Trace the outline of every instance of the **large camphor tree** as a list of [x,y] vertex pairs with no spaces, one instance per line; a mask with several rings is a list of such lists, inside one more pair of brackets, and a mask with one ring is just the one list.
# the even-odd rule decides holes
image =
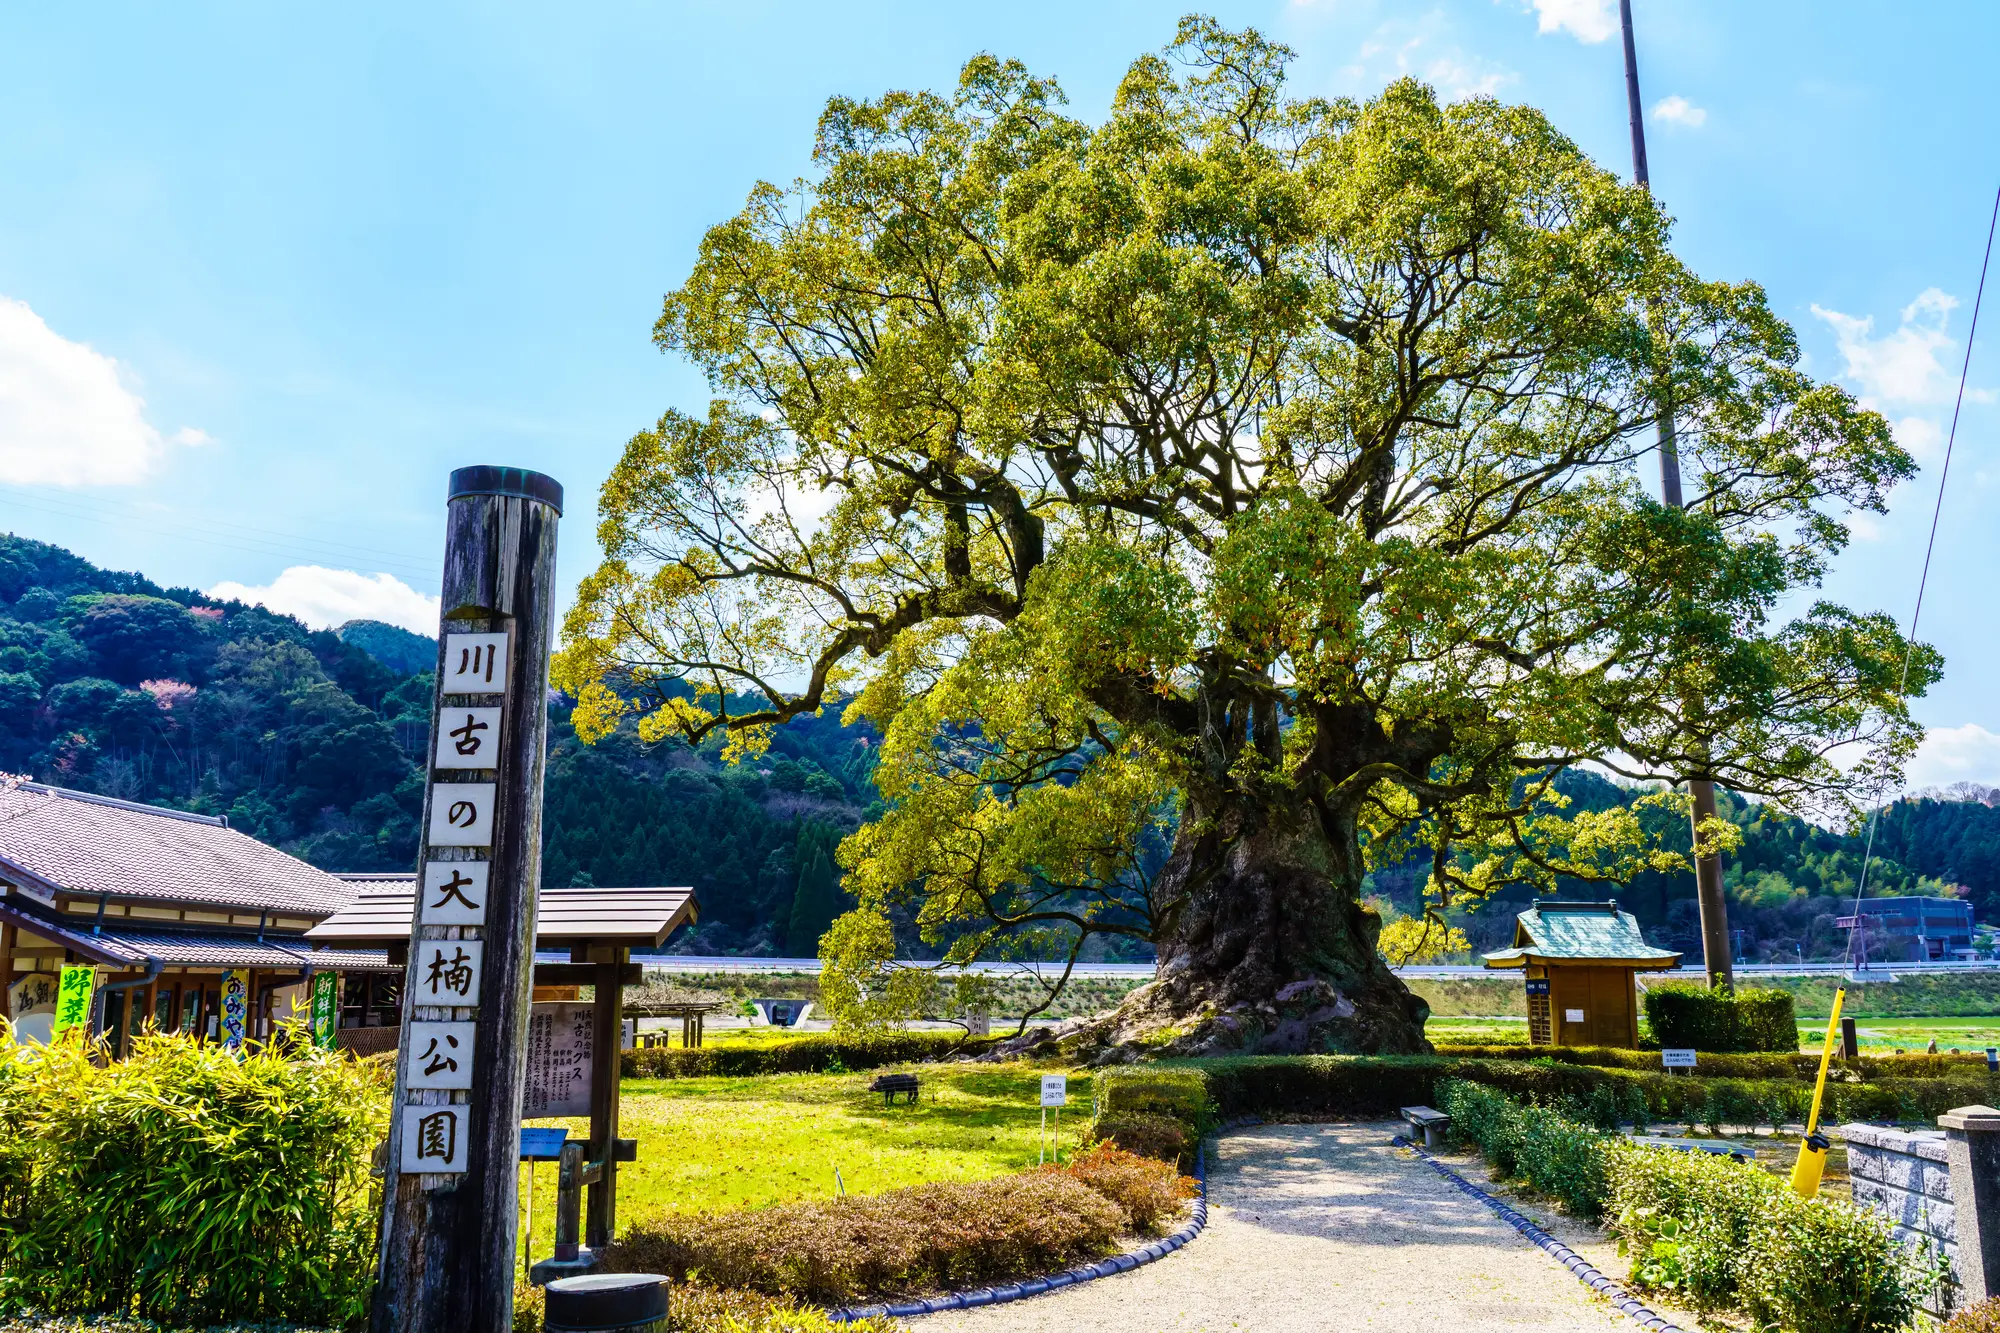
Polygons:
[[[1913,466],[1880,417],[1798,371],[1795,339],[1755,285],[1704,282],[1674,259],[1658,205],[1594,165],[1535,110],[1480,98],[1449,105],[1409,80],[1364,103],[1287,97],[1285,48],[1190,18],[1163,55],[1136,61],[1101,124],[1066,116],[1055,85],[986,55],[967,64],[956,92],[828,103],[808,180],[754,189],[743,212],[710,230],[686,284],[668,296],[654,339],[703,368],[717,396],[701,416],[671,412],[632,440],[601,496],[603,564],[583,582],[556,671],[586,740],[632,719],[647,740],[726,738],[731,758],[754,755],[784,720],[834,704],[879,726],[882,815],[842,844],[847,887],[861,902],[822,942],[836,983],[858,994],[894,948],[891,920],[967,957],[1053,949],[1068,958],[1105,933],[1154,944],[1159,977],[1083,1036],[1180,1052],[1422,1049],[1425,1010],[1377,957],[1378,918],[1360,900],[1369,866],[1428,852],[1432,912],[1523,882],[1605,881],[1681,859],[1642,840],[1634,810],[1570,810],[1553,780],[1583,760],[1659,784],[1646,801],[1679,802],[1671,783],[1699,776],[1786,807],[1842,811],[1895,777],[1918,737],[1897,681],[1906,645],[1890,620],[1808,600],[1856,509],[1874,510]],[[1686,510],[1658,504],[1642,480],[1663,400],[1679,419]],[[1936,655],[1917,649],[1909,688],[1936,678]]]

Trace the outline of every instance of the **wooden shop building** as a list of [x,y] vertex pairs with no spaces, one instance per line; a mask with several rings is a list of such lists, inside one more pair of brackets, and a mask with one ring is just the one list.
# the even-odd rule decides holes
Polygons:
[[1529,910],[1519,913],[1513,947],[1484,955],[1485,966],[1494,969],[1519,968],[1524,971],[1531,1043],[1535,1045],[1638,1047],[1638,972],[1670,970],[1680,963],[1681,954],[1647,945],[1635,917],[1619,909],[1616,902],[1537,900]]
[[[59,974],[65,965],[91,965],[97,970],[92,1024],[121,1056],[139,1030],[173,1028],[213,1038],[223,1036],[225,990],[242,996],[245,1040],[267,1037],[305,998],[305,983],[314,971],[334,971],[350,993],[388,984],[391,999],[400,972],[381,951],[316,950],[304,933],[357,896],[356,886],[229,827],[227,820],[29,782],[0,786],[0,996],[20,1038],[46,1041],[52,1027]],[[396,1024],[399,1006],[389,1004],[385,1021]],[[347,1017],[359,1027],[367,1018],[358,1009]]]

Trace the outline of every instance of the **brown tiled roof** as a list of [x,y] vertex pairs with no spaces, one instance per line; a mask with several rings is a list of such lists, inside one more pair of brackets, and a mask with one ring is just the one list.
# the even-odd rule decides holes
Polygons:
[[[690,888],[545,888],[538,897],[537,946],[589,942],[637,947],[657,947],[677,928],[698,918],[698,906]],[[394,888],[388,882],[367,886],[353,903],[306,932],[309,939],[321,943],[353,943],[407,940],[410,930],[415,877],[406,877]]]
[[30,783],[0,791],[0,878],[40,888],[117,899],[144,899],[324,917],[354,899],[357,887],[227,826],[223,820]]

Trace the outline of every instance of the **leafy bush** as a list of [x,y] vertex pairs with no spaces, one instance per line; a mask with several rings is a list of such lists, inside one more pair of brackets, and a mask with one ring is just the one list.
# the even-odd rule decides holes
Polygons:
[[1118,1205],[1125,1213],[1131,1230],[1144,1234],[1156,1234],[1165,1220],[1177,1215],[1182,1205],[1195,1197],[1196,1187],[1192,1181],[1180,1176],[1172,1164],[1125,1150],[1111,1143],[1101,1143],[1077,1155],[1070,1163],[1045,1169],[1064,1172]]
[[798,1037],[756,1046],[653,1047],[622,1051],[622,1076],[628,1078],[736,1077],[786,1073],[852,1072],[900,1063],[934,1061],[958,1054],[977,1054],[992,1044],[991,1039],[968,1039],[954,1033],[890,1031],[860,1039],[821,1034]]
[[707,1214],[664,1214],[636,1225],[612,1247],[606,1262],[613,1271],[658,1272],[683,1281],[693,1272],[715,1285],[828,1304],[842,1304],[950,1286],[1003,1280],[1060,1269],[1109,1251],[1128,1221],[1124,1208],[1069,1173],[1036,1171],[979,1182],[925,1184],[884,1193]]
[[1916,1264],[1892,1239],[1886,1221],[1870,1212],[1817,1199],[1804,1200],[1773,1180],[1774,1188],[1751,1236],[1743,1283],[1746,1307],[1755,1320],[1799,1333],[1893,1333],[1910,1325],[1924,1282]]
[[1520,1106],[1496,1091],[1461,1080],[1448,1080],[1439,1086],[1438,1107],[1453,1116],[1453,1132],[1464,1140],[1477,1144],[1488,1161],[1504,1174],[1518,1175],[1531,1189],[1554,1198],[1580,1217],[1595,1218],[1603,1207],[1607,1192],[1603,1132],[1545,1108]]
[[1817,1199],[1802,1200],[1774,1176],[1726,1158],[1664,1150],[1595,1131],[1546,1107],[1519,1104],[1488,1087],[1453,1079],[1440,1086],[1439,1106],[1454,1116],[1453,1132],[1478,1145],[1489,1163],[1586,1217],[1610,1212],[1623,1249],[1633,1254],[1633,1283],[1641,1289],[1671,1291],[1700,1310],[1742,1310],[1761,1326],[1793,1333],[1894,1333],[1912,1318],[1927,1277],[1895,1243],[1883,1221],[1860,1209]]
[[2000,1298],[1994,1298],[1958,1312],[1944,1326],[1943,1333],[2000,1333]]
[[1792,996],[1784,991],[1747,989],[1732,993],[1687,982],[1665,982],[1650,986],[1644,997],[1645,1014],[1652,1034],[1661,1047],[1690,1048],[1705,1052],[1798,1052],[1798,1031]]
[[1102,1116],[1091,1125],[1089,1135],[1093,1141],[1108,1143],[1133,1154],[1181,1166],[1191,1162],[1197,1140],[1195,1132],[1187,1123],[1170,1116],[1148,1113]]
[[365,1317],[373,1273],[377,1204],[369,1160],[386,1127],[388,1067],[306,1048],[285,1056],[268,1047],[240,1055],[172,1033],[136,1039],[129,1060],[99,1064],[81,1042],[27,1050],[0,1039],[0,1125],[6,1125],[7,1220],[0,1230],[0,1307],[34,1307],[53,1312],[128,1315],[182,1325],[274,1321],[341,1326]]
[[1747,1170],[1732,1159],[1620,1144],[1611,1146],[1607,1174],[1610,1190],[1606,1211],[1614,1218],[1622,1247],[1633,1253],[1633,1281],[1642,1289],[1675,1292],[1698,1310],[1727,1310],[1739,1304],[1740,1269],[1761,1214],[1775,1190],[1785,1187],[1760,1170]]

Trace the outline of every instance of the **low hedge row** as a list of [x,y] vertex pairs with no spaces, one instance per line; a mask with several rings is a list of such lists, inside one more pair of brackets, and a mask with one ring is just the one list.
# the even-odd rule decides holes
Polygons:
[[1632,1284],[1643,1291],[1664,1291],[1704,1312],[1731,1311],[1747,1315],[1757,1326],[1792,1333],[1893,1333],[1909,1324],[1934,1274],[1896,1244],[1885,1221],[1849,1205],[1799,1198],[1778,1177],[1729,1159],[1643,1147],[1615,1135],[1601,1133],[1547,1108],[1521,1104],[1488,1087],[1453,1079],[1440,1088],[1440,1105],[1454,1116],[1453,1133],[1478,1146],[1491,1164],[1586,1216],[1611,1215],[1623,1251],[1633,1254]]
[[[1550,1060],[1562,1063],[1650,1071],[1662,1069],[1659,1051],[1611,1047],[1531,1047],[1517,1044],[1437,1044],[1435,1054],[1457,1058]],[[1979,1078],[1987,1072],[1983,1055],[1916,1054],[1861,1057],[1853,1060],[1835,1059],[1834,1067],[1844,1081],[1875,1081],[1911,1078]],[[1700,1052],[1696,1073],[1704,1077],[1816,1080],[1820,1056],[1815,1053],[1713,1053]]]
[[849,1072],[902,1063],[933,1061],[956,1055],[977,1054],[992,1044],[994,1038],[967,1039],[961,1034],[941,1032],[894,1032],[858,1039],[827,1034],[817,1034],[752,1046],[650,1047],[621,1052],[621,1074],[626,1078],[740,1077],[784,1073]]
[[977,1182],[924,1184],[888,1192],[717,1213],[656,1216],[636,1225],[610,1249],[606,1264],[614,1271],[658,1272],[685,1282],[692,1273],[711,1285],[830,1305],[852,1304],[958,1286],[991,1283],[1056,1271],[1110,1252],[1121,1234],[1157,1234],[1194,1192],[1171,1166],[1101,1144],[1067,1163]]
[[[1137,1115],[1169,1115],[1199,1131],[1238,1116],[1280,1114],[1392,1117],[1403,1105],[1434,1104],[1441,1081],[1456,1078],[1495,1087],[1513,1096],[1574,1106],[1587,1119],[1705,1125],[1776,1125],[1803,1121],[1811,1098],[1812,1085],[1792,1079],[1720,1079],[1546,1060],[1473,1059],[1444,1056],[1302,1056],[1232,1058],[1108,1069],[1096,1075],[1097,1119]],[[1829,1082],[1823,1118],[1834,1122],[1933,1119],[1945,1110],[1989,1100],[1995,1092],[1984,1075],[1971,1078],[1891,1079],[1873,1083]]]

